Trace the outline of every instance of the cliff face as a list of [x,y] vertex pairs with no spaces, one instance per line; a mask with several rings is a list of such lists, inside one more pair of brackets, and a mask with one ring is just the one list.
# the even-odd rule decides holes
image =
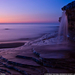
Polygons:
[[68,29],[70,38],[75,41],[75,1],[72,2],[68,4],[62,8],[63,11],[66,10],[66,12],[68,19]]
[[68,25],[69,23],[68,27],[69,25],[69,30],[74,31],[75,31],[75,8],[73,8],[66,10],[66,11],[68,19]]
[[73,8],[75,8],[75,1],[72,2],[63,7],[62,10],[67,10]]

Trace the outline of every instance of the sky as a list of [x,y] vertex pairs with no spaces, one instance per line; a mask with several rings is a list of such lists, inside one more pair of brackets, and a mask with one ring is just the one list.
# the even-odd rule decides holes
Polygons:
[[61,8],[65,5],[66,5],[71,2],[75,0],[0,0],[0,23],[48,23],[52,22],[50,23],[57,22],[58,22],[59,17],[60,17],[62,12]]

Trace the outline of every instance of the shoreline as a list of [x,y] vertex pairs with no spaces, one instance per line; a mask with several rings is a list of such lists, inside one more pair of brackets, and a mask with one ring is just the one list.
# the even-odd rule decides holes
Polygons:
[[10,40],[0,41],[0,49],[5,48],[14,48],[19,47],[24,45],[24,44],[37,39],[45,35],[46,33],[42,34],[41,33],[38,37],[30,38],[23,38],[12,40]]
[[24,45],[26,43],[20,42],[14,42],[16,43],[10,42],[12,43],[4,43],[0,44],[0,49],[2,49],[6,48],[4,49],[9,48],[14,48],[19,47]]
[[[5,44],[5,42],[0,44],[0,56],[1,56],[9,61],[15,62],[17,63],[29,65],[36,66],[34,69],[38,69],[36,70],[35,71],[29,68],[25,68],[19,67],[13,64],[13,65],[11,64],[11,66],[15,67],[21,70],[23,70],[30,74],[35,75],[44,75],[46,73],[74,73],[75,70],[71,71],[73,70],[70,70],[70,65],[72,65],[72,69],[73,68],[75,64],[73,66],[72,64],[73,60],[75,63],[75,51],[72,49],[75,49],[74,44],[71,40],[68,45],[60,44],[59,46],[55,45],[41,45],[43,46],[35,45],[23,45],[27,42],[25,41],[19,41],[15,40],[17,41],[6,42]],[[27,59],[16,58],[17,55],[25,56],[30,57],[37,58],[35,59],[41,60],[37,57],[36,56],[36,54],[35,56],[32,50],[33,47],[35,51],[41,54],[39,55],[43,58],[47,59],[47,61],[52,62],[51,66],[55,66],[53,67],[57,66],[56,68],[50,67],[46,67],[42,66],[35,62],[30,59],[31,60]],[[13,75],[22,75],[22,74],[16,71],[11,69],[11,70],[5,67],[1,67],[1,69],[5,69],[11,72],[12,74]],[[66,70],[65,67],[67,63],[68,68]],[[9,66],[10,65],[9,63],[8,65],[6,61],[5,64]],[[4,62],[1,60],[3,59],[0,59],[2,62],[3,64]],[[55,64],[58,63],[60,64]],[[32,41],[31,39],[30,41]],[[73,43],[73,47],[72,45]],[[63,62],[60,62],[61,61]],[[39,71],[41,72],[38,72]]]
[[[14,41],[15,42],[15,41],[31,41],[31,40],[35,40],[45,35],[45,34],[47,34],[47,33],[43,33],[38,35],[38,36],[34,36],[30,38],[28,37],[28,38],[26,38],[24,37],[24,38],[17,38],[17,39],[13,39],[13,40],[0,40],[0,42],[13,42]],[[55,33],[56,31],[54,31]],[[49,32],[48,33],[49,33]]]
[[[2,56],[4,58],[8,59],[10,61],[19,63],[24,64],[36,66],[35,69],[36,69],[38,69],[36,70],[35,71],[34,73],[34,70],[28,68],[17,67],[17,66],[11,64],[11,66],[15,67],[21,70],[21,69],[25,71],[30,74],[34,75],[43,75],[43,73],[73,73],[74,71],[67,69],[63,69],[63,67],[67,64],[64,64],[65,65],[61,68],[58,68],[63,65],[63,63],[67,63],[68,65],[68,63],[72,64],[71,61],[75,59],[74,57],[73,59],[74,56],[72,55],[75,55],[75,51],[68,50],[64,51],[66,50],[56,50],[52,51],[51,48],[52,50],[51,46],[47,45],[49,46],[43,46],[45,45],[41,46],[26,46],[22,47],[24,46],[16,48],[13,48],[9,49],[11,48],[1,50],[0,52],[0,56]],[[35,62],[31,60],[27,59],[16,58],[17,55],[25,56],[30,57],[37,58],[35,59],[41,60],[37,57],[35,57],[37,56],[33,53],[32,48],[34,48],[36,52],[40,53],[41,55],[40,56],[46,59],[50,62],[53,62],[52,66],[53,65],[56,66],[54,63],[54,62],[61,63],[57,65],[59,66],[57,68],[45,67],[44,69],[44,66],[41,66]],[[6,70],[10,71],[13,75],[18,74],[18,75],[22,75],[23,74],[19,74],[17,71],[11,70],[7,68],[5,68]],[[56,58],[55,58],[57,53],[58,57]],[[40,72],[36,71],[38,70],[41,70],[40,71]],[[45,56],[46,54],[47,56],[48,57]],[[7,64],[6,61],[5,64]],[[69,56],[71,57],[66,57]],[[3,67],[1,67],[2,68],[3,70]],[[53,47],[55,47],[54,45]],[[62,55],[63,55],[62,57],[61,55]],[[60,55],[61,57],[60,59]],[[74,67],[73,65],[72,67]],[[39,73],[41,72],[41,74]],[[50,55],[47,55],[48,54]],[[54,58],[51,58],[52,57]]]

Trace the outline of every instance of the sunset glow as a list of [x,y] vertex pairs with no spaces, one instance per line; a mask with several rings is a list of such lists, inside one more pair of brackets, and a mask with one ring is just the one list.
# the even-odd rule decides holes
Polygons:
[[68,3],[66,2],[70,2],[74,0],[65,0],[67,1],[63,0],[62,1],[60,0],[0,0],[0,23],[39,23],[40,22],[45,23],[49,22],[47,23],[52,22],[58,22],[58,18],[61,16],[61,7],[66,4]]

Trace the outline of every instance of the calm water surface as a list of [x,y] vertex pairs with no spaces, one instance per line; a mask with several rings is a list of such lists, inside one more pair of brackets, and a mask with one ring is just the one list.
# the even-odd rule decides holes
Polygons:
[[59,24],[57,23],[49,23],[47,24],[0,24],[0,41],[7,41],[11,40],[9,41],[14,40],[22,40],[26,38],[33,38],[38,37],[43,34],[47,33],[51,33],[58,30]]

